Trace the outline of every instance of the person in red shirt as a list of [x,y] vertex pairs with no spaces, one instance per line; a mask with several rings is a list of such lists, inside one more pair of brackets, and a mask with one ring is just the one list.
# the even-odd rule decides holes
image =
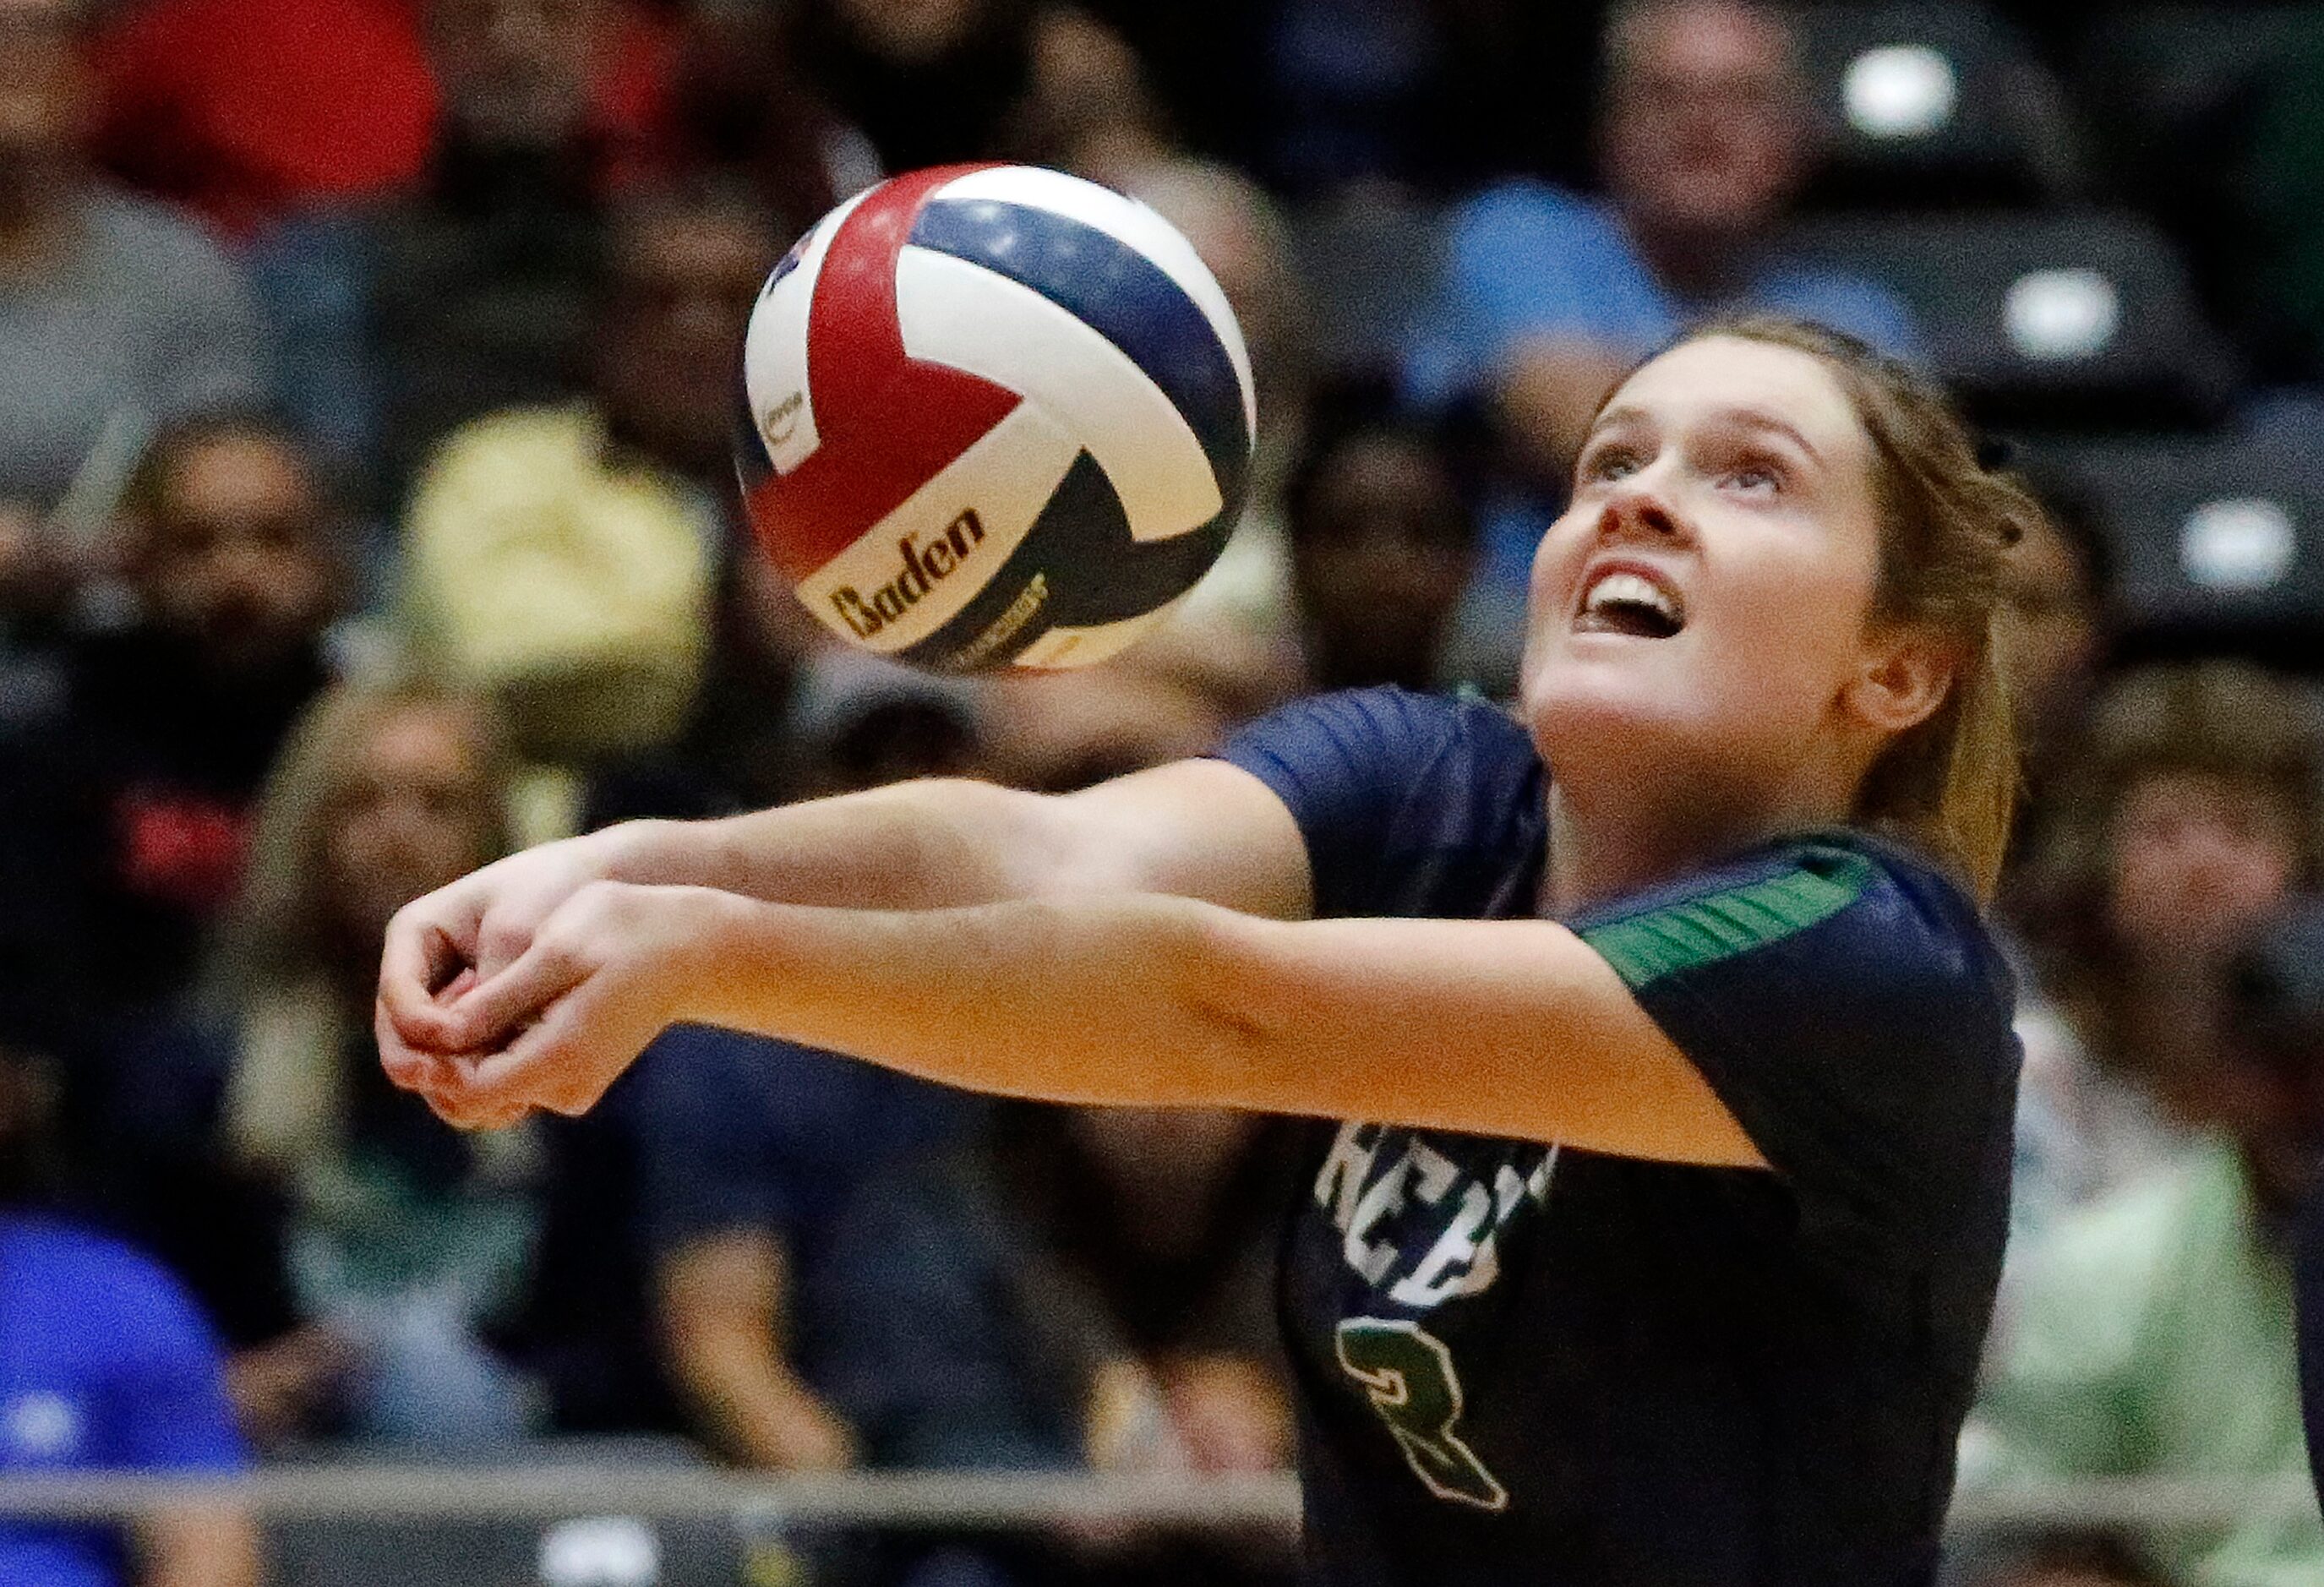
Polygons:
[[376,196],[418,184],[436,156],[457,84],[438,81],[436,57],[470,61],[512,106],[525,102],[521,69],[536,37],[592,38],[587,117],[606,134],[608,180],[626,180],[666,140],[668,81],[677,46],[674,26],[654,14],[604,0],[145,0],[105,29],[97,55],[106,98],[98,141],[104,161],[130,183],[189,206],[227,237],[244,238],[305,206]]

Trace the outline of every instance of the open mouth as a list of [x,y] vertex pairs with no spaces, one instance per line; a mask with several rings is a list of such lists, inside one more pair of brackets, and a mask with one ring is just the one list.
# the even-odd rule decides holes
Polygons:
[[1637,638],[1666,639],[1680,633],[1685,624],[1684,606],[1675,591],[1638,572],[1627,569],[1609,569],[1596,576],[1586,587],[1573,627],[1576,632],[1616,633]]

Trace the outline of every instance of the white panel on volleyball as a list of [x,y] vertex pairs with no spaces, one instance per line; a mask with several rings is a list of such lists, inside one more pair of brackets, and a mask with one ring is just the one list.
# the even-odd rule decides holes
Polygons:
[[743,354],[745,386],[752,420],[773,468],[781,475],[798,468],[819,446],[807,362],[807,328],[813,293],[831,243],[841,225],[864,196],[860,194],[825,217],[805,239],[799,263],[765,292],[751,318]]
[[1220,485],[1200,441],[1173,402],[1131,359],[1097,331],[1043,295],[982,266],[924,248],[906,245],[898,260],[898,292],[903,344],[912,357],[957,367],[1019,393],[1069,427],[1107,475],[1122,503],[1134,539],[1152,541],[1188,532],[1211,521],[1223,507]]
[[982,198],[1050,210],[1099,229],[1132,246],[1163,270],[1198,306],[1224,346],[1237,374],[1248,428],[1256,430],[1256,403],[1253,376],[1239,324],[1222,289],[1184,235],[1151,208],[1094,182],[1040,167],[1009,165],[977,170],[947,183],[930,196],[930,202]]
[[1051,627],[1016,658],[1015,666],[1035,669],[1067,669],[1089,666],[1112,658],[1157,629],[1180,609],[1188,596],[1183,595],[1155,611],[1108,623],[1084,627]]
[[[928,638],[963,610],[1022,543],[1081,450],[1081,444],[1047,414],[1030,403],[1020,403],[904,503],[798,586],[798,595],[820,620],[852,642],[881,653],[893,653]],[[951,533],[973,508],[977,533]]]

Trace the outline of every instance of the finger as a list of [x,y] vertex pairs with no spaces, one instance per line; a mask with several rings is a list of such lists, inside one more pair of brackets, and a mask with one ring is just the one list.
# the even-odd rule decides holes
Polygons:
[[446,1085],[420,1093],[429,1108],[444,1122],[465,1131],[497,1130],[520,1122],[532,1109],[530,1103],[522,1101],[493,1100],[477,1097],[456,1081],[449,1081]]
[[585,996],[562,998],[503,1050],[453,1061],[457,1078],[455,1084],[462,1106],[477,1112],[520,1104],[573,1117],[586,1112],[603,1089],[594,1078],[600,1071],[590,1045],[603,1039],[602,1021],[591,1017]]
[[450,1032],[456,1028],[437,999],[438,990],[454,982],[471,957],[462,939],[473,935],[475,924],[467,910],[456,909],[448,918],[428,911],[429,900],[401,912],[391,923],[383,952],[378,996],[386,1015],[406,1043],[439,1051],[457,1049]]
[[457,1043],[448,1050],[467,1054],[488,1053],[507,1046],[511,1039],[537,1020],[551,1003],[586,981],[591,969],[580,957],[537,937],[531,947],[506,968],[473,984],[445,1010],[446,1026]]
[[447,1060],[433,1051],[410,1046],[392,1020],[383,995],[375,1002],[374,1030],[383,1068],[392,1082],[402,1089],[424,1093],[441,1084],[447,1072]]

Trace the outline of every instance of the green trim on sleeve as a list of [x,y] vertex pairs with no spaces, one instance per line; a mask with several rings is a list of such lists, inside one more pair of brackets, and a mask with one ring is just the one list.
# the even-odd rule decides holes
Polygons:
[[1582,937],[1634,991],[1657,980],[1753,951],[1808,929],[1833,917],[1861,897],[1877,875],[1874,863],[1859,854],[1840,853],[1829,868],[1796,867],[1774,877],[1678,902],[1582,931]]

